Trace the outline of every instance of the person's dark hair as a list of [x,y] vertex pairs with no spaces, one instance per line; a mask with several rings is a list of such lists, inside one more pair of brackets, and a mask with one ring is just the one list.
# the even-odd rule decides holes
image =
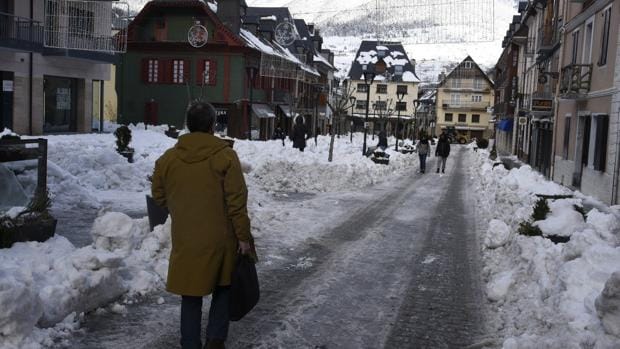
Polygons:
[[204,102],[193,102],[188,108],[186,115],[186,119],[187,127],[190,132],[204,132],[208,133],[213,131],[213,127],[215,122],[216,112],[214,108],[210,103]]

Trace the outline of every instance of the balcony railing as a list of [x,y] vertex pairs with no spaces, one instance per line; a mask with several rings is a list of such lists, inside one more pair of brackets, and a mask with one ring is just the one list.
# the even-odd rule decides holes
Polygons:
[[443,109],[458,109],[477,110],[481,110],[485,111],[490,107],[490,103],[488,102],[461,102],[459,103],[443,103],[442,106]]
[[479,85],[471,83],[467,83],[455,84],[449,83],[442,87],[447,91],[449,90],[454,91],[459,91],[466,90],[477,91],[486,93],[490,92],[490,88],[488,85],[484,84],[479,84]]
[[565,97],[570,96],[578,97],[588,93],[590,91],[592,74],[592,64],[572,64],[562,68],[561,77],[560,93]]
[[0,12],[0,47],[3,47],[18,50],[32,51],[41,50],[43,47],[43,35],[44,31],[41,22],[35,21],[28,18],[19,17],[11,14]]

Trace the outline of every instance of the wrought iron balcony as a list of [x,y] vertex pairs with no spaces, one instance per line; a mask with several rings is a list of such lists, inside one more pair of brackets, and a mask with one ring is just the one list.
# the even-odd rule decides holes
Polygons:
[[6,13],[0,12],[0,48],[7,48],[12,50],[27,51],[40,51],[43,47],[44,31],[43,26],[40,22]]
[[585,95],[590,91],[592,74],[592,64],[572,64],[562,68],[561,77],[560,93],[565,97],[574,98],[578,98]]

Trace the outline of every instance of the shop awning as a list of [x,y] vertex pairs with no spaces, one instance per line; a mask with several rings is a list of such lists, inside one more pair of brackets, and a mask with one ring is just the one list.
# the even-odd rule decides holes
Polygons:
[[498,126],[498,130],[505,132],[510,132],[513,130],[513,126],[514,122],[512,118],[508,119],[503,119],[499,121]]
[[252,104],[252,108],[253,114],[257,116],[259,118],[275,118],[275,114],[272,108],[265,104]]
[[299,113],[295,112],[294,114],[296,115],[292,115],[290,106],[281,104],[277,106],[285,115],[286,117],[291,118],[299,115]]

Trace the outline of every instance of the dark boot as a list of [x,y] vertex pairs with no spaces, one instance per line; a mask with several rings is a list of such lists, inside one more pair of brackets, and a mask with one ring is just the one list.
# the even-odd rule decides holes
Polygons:
[[439,173],[440,169],[438,168],[437,167],[436,173]]
[[445,169],[442,169],[442,173],[445,173]]
[[225,349],[225,341],[220,339],[209,339],[206,345],[205,344],[205,349]]

